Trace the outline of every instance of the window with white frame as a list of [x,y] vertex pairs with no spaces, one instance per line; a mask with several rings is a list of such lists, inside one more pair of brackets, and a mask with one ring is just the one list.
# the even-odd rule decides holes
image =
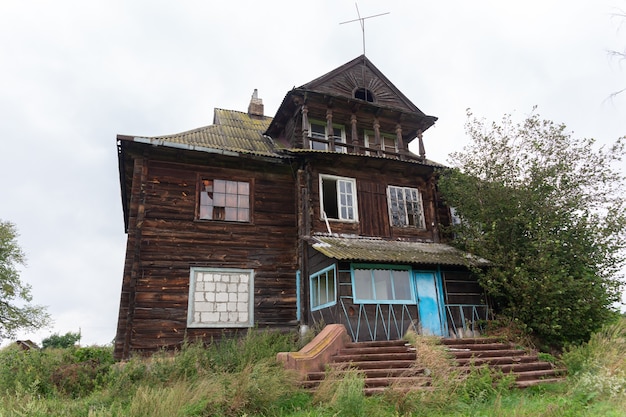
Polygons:
[[411,270],[410,266],[398,265],[383,265],[353,264],[351,268],[353,293],[353,298],[355,303],[411,303],[415,301],[414,290],[410,281]]
[[[309,137],[312,139],[317,139],[328,140],[333,139],[335,143],[335,151],[346,153],[347,151],[346,147],[339,145],[342,143],[346,144],[346,139],[345,130],[343,126],[337,124],[333,124],[333,130],[332,137],[329,137],[327,133],[327,125],[325,122],[317,121],[311,121],[309,128]],[[329,150],[328,143],[311,140],[310,143],[310,148],[314,150]]]
[[420,229],[425,229],[425,224],[421,194],[418,189],[406,187],[388,186],[388,203],[390,222],[392,226],[401,227],[412,227]]
[[[396,136],[387,134],[380,134],[381,144],[381,150],[389,152],[398,152],[397,140]],[[364,131],[364,143],[366,148],[373,147],[375,143],[375,139],[374,132],[368,131]],[[366,155],[370,155],[371,151],[366,151]]]
[[310,298],[311,310],[313,311],[334,305],[336,304],[337,285],[336,280],[336,273],[335,264],[314,274],[310,275]]
[[349,178],[321,174],[320,177],[320,199],[322,218],[334,220],[351,221],[358,222],[358,213],[356,193],[356,180]]
[[250,222],[250,182],[202,178],[200,186],[199,219],[244,222]]
[[253,300],[254,274],[253,270],[247,269],[214,268],[192,267],[190,271],[190,279],[188,309],[188,327],[252,327],[254,323],[253,312],[254,304]]

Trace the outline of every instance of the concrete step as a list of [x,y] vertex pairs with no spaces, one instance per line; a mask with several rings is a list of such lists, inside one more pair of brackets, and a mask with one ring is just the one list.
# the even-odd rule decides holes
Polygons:
[[381,369],[400,368],[407,369],[417,364],[415,359],[401,360],[391,360],[369,361],[332,362],[327,365],[332,368],[337,368],[346,367],[347,365],[351,366],[355,368],[366,370],[367,369]]
[[391,346],[379,347],[364,347],[360,346],[343,349],[339,351],[339,355],[355,355],[378,354],[385,354],[402,353],[413,352],[416,350],[411,347],[396,345],[389,345]]
[[415,360],[416,356],[415,352],[404,351],[406,352],[383,353],[377,353],[357,354],[347,353],[336,355],[333,359],[334,362],[353,362],[376,361],[399,360]]
[[435,389],[431,386],[409,386],[398,385],[394,386],[374,387],[364,387],[364,393],[366,396],[379,395],[390,389],[392,389],[396,392],[406,393],[412,391],[419,389],[421,391],[432,391]]
[[[360,372],[367,378],[405,377],[410,377],[424,375],[424,368],[377,368],[373,369],[359,369]],[[308,380],[321,380],[325,378],[327,374],[326,372],[309,372],[307,375]],[[335,370],[338,376],[350,371],[344,370]]]
[[539,379],[520,381],[516,381],[515,386],[518,388],[525,388],[542,384],[551,383],[556,383],[561,382],[565,379],[562,377],[557,377],[553,378],[549,378]]
[[[442,338],[441,343],[446,346],[465,345],[478,345],[496,343],[503,343],[501,338],[487,337],[480,337],[478,338],[455,338],[457,339],[449,338]],[[504,342],[505,343],[509,342]]]
[[400,377],[378,378],[365,378],[365,387],[368,388],[376,387],[401,386],[416,387],[430,386],[432,381],[430,377],[422,376],[409,377],[405,376]]
[[454,360],[458,366],[469,366],[473,364],[474,366],[493,365],[502,365],[511,364],[526,363],[530,363],[538,361],[537,355],[521,355],[517,356],[491,357],[476,357],[458,358]]
[[407,342],[404,340],[387,340],[385,341],[379,341],[357,342],[350,342],[346,343],[345,348],[371,347],[377,347],[400,346],[406,346]]
[[473,350],[453,351],[449,351],[449,353],[458,359],[471,358],[471,357],[478,358],[484,358],[507,357],[514,357],[527,355],[527,352],[523,350],[513,349],[498,349],[494,350]]
[[517,372],[513,373],[517,382],[535,380],[542,380],[561,377],[564,376],[564,369],[558,369],[554,368],[552,369],[540,370]]
[[[511,373],[512,372],[516,373],[523,372],[541,370],[545,370],[554,369],[554,365],[548,362],[543,362],[533,361],[531,362],[526,362],[507,364],[492,364],[492,368],[493,367],[499,370],[505,374]],[[460,367],[460,369],[466,368],[467,370],[472,369],[469,367]]]
[[515,348],[515,345],[511,343],[485,343],[479,344],[476,343],[472,344],[462,344],[446,345],[447,349],[452,352],[461,351],[471,351],[494,350],[510,350]]

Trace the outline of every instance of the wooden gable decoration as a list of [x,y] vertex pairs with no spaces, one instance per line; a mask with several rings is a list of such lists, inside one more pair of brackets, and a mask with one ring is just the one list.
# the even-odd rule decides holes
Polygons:
[[322,93],[337,97],[343,97],[349,99],[359,99],[370,102],[378,106],[395,109],[404,112],[426,115],[416,106],[382,74],[364,54],[353,60],[318,78],[303,85],[300,89]]

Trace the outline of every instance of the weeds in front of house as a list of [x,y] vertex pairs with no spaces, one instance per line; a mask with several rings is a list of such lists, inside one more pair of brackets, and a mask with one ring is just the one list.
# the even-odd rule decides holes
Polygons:
[[9,347],[0,351],[0,416],[46,416],[53,415],[98,417],[139,416],[249,416],[329,417],[334,416],[504,416],[621,416],[626,408],[626,318],[593,335],[588,344],[568,348],[562,359],[569,369],[568,382],[542,385],[521,390],[510,388],[511,379],[480,367],[470,367],[468,372],[460,373],[449,366],[450,360],[441,346],[428,338],[416,337],[412,342],[421,360],[414,372],[429,376],[419,389],[397,386],[398,390],[388,389],[380,395],[364,396],[363,389],[365,382],[363,374],[354,369],[329,370],[327,380],[313,393],[301,389],[293,376],[276,363],[275,356],[278,351],[298,350],[297,335],[252,330],[240,339],[227,339],[207,346],[197,343],[186,344],[177,353],[161,352],[148,359],[137,357],[122,363],[112,363],[112,347],[53,349],[26,352]]
[[585,403],[591,403],[595,401],[609,401],[622,406],[626,410],[626,317],[622,317],[613,323],[605,326],[598,332],[592,335],[587,343],[566,349],[562,359],[568,368],[572,385],[570,394]]

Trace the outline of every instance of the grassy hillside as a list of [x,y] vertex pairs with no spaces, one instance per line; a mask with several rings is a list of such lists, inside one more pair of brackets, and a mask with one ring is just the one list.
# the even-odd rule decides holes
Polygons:
[[622,416],[626,408],[626,319],[622,319],[593,336],[586,345],[569,348],[562,357],[570,372],[567,382],[522,390],[511,390],[509,380],[477,368],[467,379],[460,381],[437,363],[436,354],[419,345],[420,352],[432,362],[433,390],[401,394],[390,390],[383,395],[365,398],[362,393],[363,377],[357,372],[350,372],[344,377],[331,378],[314,394],[298,389],[295,377],[275,363],[276,352],[299,349],[296,336],[251,330],[243,339],[219,342],[207,347],[191,343],[173,355],[164,352],[149,359],[134,358],[122,364],[112,361],[112,347],[90,347],[23,352],[13,346],[0,351],[0,416],[86,416],[95,417],[124,416],[151,417],[196,416],[502,416]]

